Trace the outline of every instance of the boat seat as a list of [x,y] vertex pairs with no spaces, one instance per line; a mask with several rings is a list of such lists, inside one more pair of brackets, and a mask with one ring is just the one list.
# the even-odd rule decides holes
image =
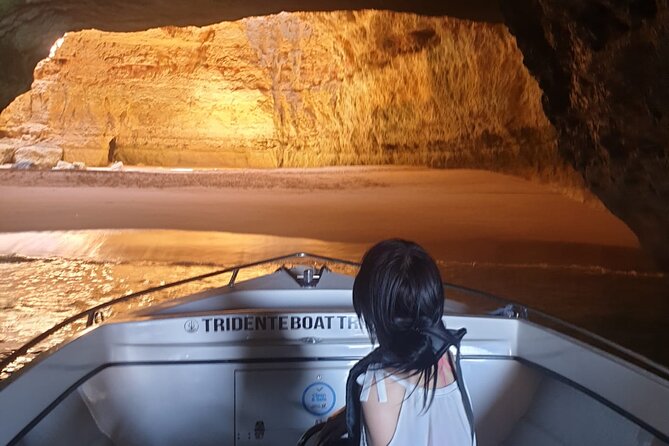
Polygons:
[[652,442],[652,436],[637,425],[628,421],[615,411],[574,388],[555,379],[543,378],[531,403],[522,417],[517,421],[508,437],[501,442],[501,446],[530,446],[534,445],[551,446],[602,445],[617,446],[661,444]]
[[52,445],[54,444],[67,445],[114,446],[114,442],[99,429],[80,393],[76,390],[60,402],[49,415],[40,421],[37,428],[33,429],[16,444],[20,446]]

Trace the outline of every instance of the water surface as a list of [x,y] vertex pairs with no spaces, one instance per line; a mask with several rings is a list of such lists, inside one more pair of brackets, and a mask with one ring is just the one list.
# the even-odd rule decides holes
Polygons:
[[[303,251],[357,261],[366,248],[367,244],[326,242],[312,239],[224,233],[173,231],[61,231],[55,232],[0,234],[0,357],[68,317],[100,303],[137,291],[231,266],[298,251]],[[646,270],[616,269],[587,265],[532,262],[527,263],[473,262],[450,258],[437,250],[436,255],[444,280],[489,292],[519,302],[590,330],[669,367],[667,316],[669,312],[669,277],[665,274]],[[228,275],[144,297],[126,307],[128,311],[156,300],[176,297],[227,283]],[[71,335],[72,331],[60,333],[61,340]]]

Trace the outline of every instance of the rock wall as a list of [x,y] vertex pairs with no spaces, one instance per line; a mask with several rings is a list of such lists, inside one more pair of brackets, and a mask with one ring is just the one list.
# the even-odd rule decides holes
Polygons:
[[504,26],[446,18],[425,17],[406,13],[364,11],[323,13],[284,13],[201,27],[168,27],[133,33],[111,33],[92,30],[68,33],[54,54],[37,65],[31,90],[17,98],[0,116],[0,130],[13,139],[48,141],[64,148],[64,159],[100,166],[116,159],[126,163],[171,166],[208,166],[263,167],[401,163],[453,167],[475,167],[532,175],[569,177],[569,171],[557,156],[554,132],[540,105],[541,90],[522,64],[522,55]]
[[581,173],[588,186],[612,212],[625,221],[638,236],[642,245],[664,269],[669,270],[669,7],[666,0],[600,1],[565,0],[503,0],[502,5],[506,20],[516,37],[525,56],[525,62],[539,81],[546,96],[544,107],[559,134],[559,149],[562,157]]
[[438,2],[431,0],[339,0],[246,0],[242,2],[229,0],[195,0],[181,1],[147,0],[138,1],[126,0],[94,1],[70,0],[1,0],[0,5],[0,62],[0,110],[5,108],[14,98],[30,88],[33,70],[38,62],[46,57],[52,44],[66,32],[87,29],[124,32],[139,31],[162,26],[203,26],[225,21],[234,21],[245,17],[275,14],[284,11],[324,11],[366,9],[381,9],[402,12],[414,12],[431,16],[447,16],[494,23],[500,23],[502,18],[496,0],[442,0]]

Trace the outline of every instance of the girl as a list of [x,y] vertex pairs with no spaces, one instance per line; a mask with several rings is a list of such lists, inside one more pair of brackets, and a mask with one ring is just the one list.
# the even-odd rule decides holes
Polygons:
[[[352,368],[347,383],[347,404],[345,410],[328,421],[319,436],[319,445],[340,444],[367,446],[393,446],[397,445],[426,446],[449,445],[462,446],[475,444],[471,406],[463,384],[459,362],[459,343],[466,330],[456,332],[446,329],[443,324],[444,292],[438,268],[432,258],[417,244],[402,240],[386,240],[375,245],[365,254],[353,287],[353,304],[355,311],[366,327],[372,342],[380,345]],[[346,441],[340,439],[344,424],[349,435]],[[452,346],[456,352],[455,358],[448,352]]]

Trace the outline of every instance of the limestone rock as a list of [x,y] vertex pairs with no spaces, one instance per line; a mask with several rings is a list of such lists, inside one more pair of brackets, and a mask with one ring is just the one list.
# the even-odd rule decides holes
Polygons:
[[559,148],[562,156],[581,172],[588,186],[610,210],[628,224],[636,234],[646,251],[651,253],[662,267],[669,270],[669,4],[665,1],[622,2],[610,0],[502,0],[502,5],[506,20],[525,55],[525,62],[538,79],[546,97],[543,107],[560,135]]
[[114,162],[110,167],[110,170],[113,171],[122,171],[123,169],[123,162],[117,161],[118,162]]
[[10,147],[4,147],[0,146],[0,165],[3,164],[11,163],[13,159],[14,152],[14,148]]
[[53,170],[74,170],[74,164],[61,160],[59,160],[55,166],[54,165]]
[[27,162],[38,168],[53,168],[62,159],[63,151],[60,147],[48,144],[37,144],[18,148],[14,154],[15,165]]
[[53,168],[53,170],[85,170],[86,168],[85,164],[82,162],[76,161],[71,163],[66,161],[60,160]]
[[541,91],[524,66],[513,38],[502,25],[469,22],[446,17],[428,17],[383,11],[284,13],[197,28],[168,27],[133,33],[108,33],[92,30],[68,33],[52,56],[38,63],[31,91],[17,98],[0,116],[0,129],[8,134],[56,141],[64,150],[64,160],[102,166],[119,160],[127,164],[206,167],[281,167],[393,163],[451,167],[486,168],[536,177],[569,176],[573,172],[560,160],[555,144],[556,134],[541,109]]
[[38,61],[46,57],[52,44],[66,32],[74,30],[91,29],[126,32],[143,30],[163,26],[200,26],[252,16],[264,16],[282,11],[332,11],[344,8],[365,9],[386,9],[417,13],[427,16],[449,16],[468,20],[500,23],[501,17],[496,0],[479,0],[472,2],[437,1],[431,0],[395,0],[381,4],[378,0],[358,0],[354,3],[343,3],[339,0],[293,0],[289,1],[261,0],[240,2],[229,0],[191,0],[187,1],[145,0],[133,3],[131,8],[115,0],[94,2],[79,0],[46,0],[5,0],[0,3],[0,60],[8,62],[0,65],[0,109],[4,109],[14,98],[30,88],[33,70]]
[[13,159],[15,150],[16,150],[16,146],[15,142],[6,141],[0,140],[0,165],[3,164],[11,163]]

